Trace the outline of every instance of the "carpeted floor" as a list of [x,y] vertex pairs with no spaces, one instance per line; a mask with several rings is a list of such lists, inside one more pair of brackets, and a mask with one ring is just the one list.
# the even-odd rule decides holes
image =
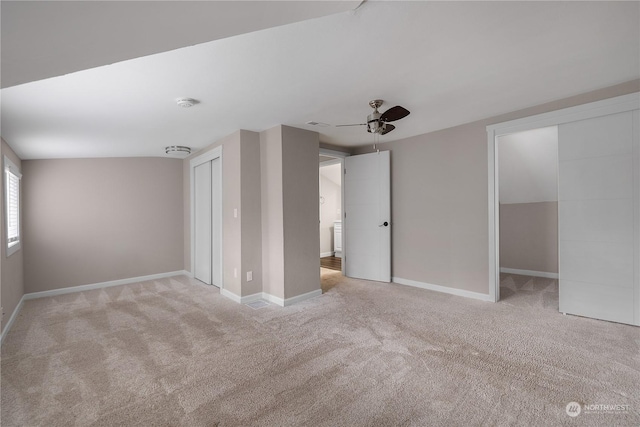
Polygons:
[[[143,425],[230,426],[331,426],[616,425],[640,425],[640,328],[559,314],[557,310],[557,286],[553,281],[505,275],[502,302],[495,304],[397,285],[345,279],[338,272],[323,270],[323,296],[285,308],[270,306],[255,310],[223,298],[215,288],[198,285],[186,276],[27,301],[2,347],[1,378],[1,426]],[[573,419],[564,410],[571,400],[583,404],[614,404],[630,406],[614,413],[584,413]]]

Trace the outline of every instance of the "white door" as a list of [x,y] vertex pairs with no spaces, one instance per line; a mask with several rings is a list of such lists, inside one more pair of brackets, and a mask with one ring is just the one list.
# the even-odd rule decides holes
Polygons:
[[194,242],[194,277],[202,282],[220,287],[222,282],[222,255],[221,250],[222,234],[221,223],[222,219],[220,206],[222,197],[221,182],[220,157],[195,166],[194,179]]
[[212,184],[212,163],[209,161],[195,167],[195,179],[194,183],[195,187],[195,237],[194,277],[199,280],[207,284],[212,284]]
[[640,298],[638,271],[640,255],[638,248],[639,199],[638,164],[639,144],[637,130],[634,136],[634,119],[638,127],[638,111],[610,115],[559,125],[559,308],[561,312],[629,324],[639,324],[638,309]]
[[381,151],[376,153],[346,157],[345,162],[344,200],[345,226],[343,231],[345,235],[345,274],[350,277],[386,282],[391,282],[391,225],[390,192],[390,151]]

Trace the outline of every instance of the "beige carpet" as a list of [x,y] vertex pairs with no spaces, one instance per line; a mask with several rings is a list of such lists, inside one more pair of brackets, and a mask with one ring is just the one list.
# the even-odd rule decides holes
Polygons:
[[[503,302],[494,304],[402,286],[343,279],[338,272],[324,271],[324,295],[287,308],[272,306],[256,310],[222,298],[217,289],[194,284],[187,276],[28,301],[3,344],[1,370],[2,426],[140,425],[231,426],[339,426],[608,425],[640,425],[640,328],[557,314],[557,286],[551,280],[504,276]],[[629,410],[612,413],[583,413],[572,419],[564,411],[568,402],[629,405]]]

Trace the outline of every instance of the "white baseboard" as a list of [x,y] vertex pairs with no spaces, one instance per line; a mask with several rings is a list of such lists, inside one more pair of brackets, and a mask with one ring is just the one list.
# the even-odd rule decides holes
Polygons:
[[322,289],[318,289],[304,294],[298,295],[294,297],[288,298],[284,300],[284,306],[287,306],[301,302],[308,299],[316,297],[322,295]]
[[334,256],[335,252],[331,251],[329,252],[324,252],[320,254],[320,256],[321,258],[326,257]]
[[23,305],[25,298],[26,295],[23,295],[15,308],[3,330],[1,334],[0,341],[0,346],[1,346],[4,340],[15,320]]
[[284,299],[274,296],[270,294],[266,293],[263,292],[262,297],[265,300],[272,303],[277,305],[283,307],[285,306]]
[[240,303],[241,303],[241,297],[223,288],[223,289],[220,290],[220,294],[230,299],[235,302]]
[[261,292],[246,296],[240,296],[225,289],[220,289],[220,293],[227,298],[231,299],[231,300],[240,304],[247,304],[261,299],[265,299],[264,296],[265,294]]
[[559,273],[544,272],[528,270],[515,269],[507,268],[500,268],[500,272],[503,273],[514,274],[528,276],[540,277],[544,278],[559,279]]
[[396,277],[392,277],[392,282],[403,285],[415,287],[455,295],[479,300],[492,302],[493,301],[488,294],[484,294],[465,290],[438,285],[415,281],[413,280]]
[[76,286],[38,292],[29,293],[24,295],[25,300],[61,295],[65,294],[85,291],[103,288],[117,286],[145,281],[182,275],[189,275],[189,273],[184,270],[176,271],[156,274],[123,279]]
[[233,300],[240,303],[245,304],[253,302],[257,300],[262,299],[274,304],[282,307],[289,306],[320,295],[321,295],[323,290],[320,289],[293,297],[285,299],[266,293],[267,292],[258,293],[240,298],[240,297],[229,292],[230,296],[223,292],[224,295]]

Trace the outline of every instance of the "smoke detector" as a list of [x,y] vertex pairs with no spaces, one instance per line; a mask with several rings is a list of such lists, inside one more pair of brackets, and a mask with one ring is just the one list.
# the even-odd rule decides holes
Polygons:
[[183,108],[188,108],[198,103],[199,102],[195,100],[190,98],[180,98],[176,100],[178,106],[182,107]]
[[179,146],[175,145],[173,146],[169,146],[165,147],[165,153],[168,155],[173,157],[184,158],[191,154],[191,148],[186,146]]

